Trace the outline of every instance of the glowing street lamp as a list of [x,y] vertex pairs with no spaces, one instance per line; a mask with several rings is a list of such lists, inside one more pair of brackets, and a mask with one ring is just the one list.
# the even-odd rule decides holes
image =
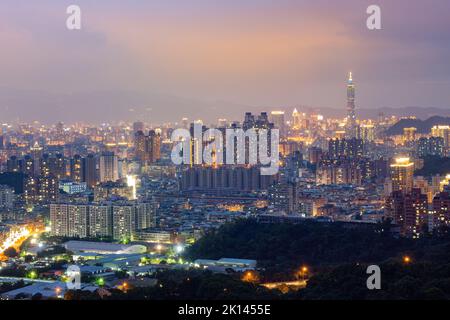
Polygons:
[[127,291],[128,287],[128,283],[127,282],[123,282],[123,283],[121,287],[122,291]]
[[103,278],[98,278],[97,281],[97,285],[99,286],[103,286],[105,283]]
[[408,264],[411,263],[412,260],[411,259],[409,256],[404,256],[403,258],[403,262],[404,264]]
[[309,272],[309,268],[306,266],[302,266],[299,271],[298,274],[301,278],[303,280],[304,280],[306,276],[307,276]]
[[242,281],[247,282],[255,283],[256,282],[259,280],[257,274],[251,271],[247,271],[243,274],[242,279]]
[[175,246],[175,252],[178,254],[182,253],[184,251],[184,247],[180,244],[179,244]]
[[61,298],[61,294],[62,290],[60,287],[56,287],[55,289],[55,293],[58,298]]

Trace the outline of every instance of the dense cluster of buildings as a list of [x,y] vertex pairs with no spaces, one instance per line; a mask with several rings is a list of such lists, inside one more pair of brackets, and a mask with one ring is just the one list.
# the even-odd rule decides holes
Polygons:
[[[203,121],[184,118],[178,123],[151,125],[141,121],[96,126],[79,124],[46,126],[34,124],[2,125],[0,137],[0,216],[4,221],[42,216],[49,221],[51,235],[69,238],[107,238],[117,241],[130,240],[166,243],[198,239],[205,230],[236,219],[266,215],[299,218],[328,218],[332,220],[374,222],[390,217],[405,236],[418,237],[449,223],[447,177],[437,175],[420,177],[413,174],[422,168],[427,157],[446,157],[450,149],[450,126],[437,124],[427,133],[419,133],[416,128],[405,128],[400,136],[390,136],[385,132],[400,119],[380,114],[377,119],[358,120],[356,109],[356,86],[351,73],[347,81],[347,115],[343,118],[328,118],[307,107],[296,106],[291,114],[278,110],[256,114],[246,112],[240,122],[220,119],[214,124],[206,125]],[[246,136],[242,143],[245,148],[244,163],[225,164],[215,161],[209,164],[195,162],[194,158],[216,138],[203,138],[199,142],[194,130],[204,133],[213,127],[223,134],[224,150],[213,150],[213,159],[226,158],[227,147],[237,149],[238,139],[227,145],[226,129],[259,131],[279,129],[279,150],[271,150],[272,135],[268,136],[268,153],[279,152],[279,171],[273,175],[261,175],[261,165],[249,162],[252,155],[249,146],[251,136]],[[193,161],[177,166],[170,160],[174,143],[170,138],[176,128],[183,128],[191,132],[188,150]]]
[[[49,261],[39,256],[55,243],[80,266],[84,273],[117,288],[117,270],[144,277],[161,270],[196,267],[218,272],[254,270],[257,261],[225,258],[214,260],[183,261],[180,254],[185,246],[189,246],[210,231],[235,220],[253,218],[259,223],[301,223],[306,219],[327,223],[338,222],[350,227],[369,227],[382,221],[390,221],[393,227],[389,230],[410,238],[419,238],[430,232],[439,232],[450,226],[450,174],[429,166],[429,158],[438,164],[450,155],[450,126],[444,124],[431,127],[428,133],[413,127],[402,128],[400,135],[388,135],[389,130],[399,119],[381,114],[375,119],[359,120],[356,107],[356,85],[350,73],[347,83],[347,113],[345,117],[325,117],[312,108],[296,106],[291,114],[278,110],[256,114],[247,111],[239,122],[220,119],[212,124],[184,118],[178,123],[155,125],[142,122],[95,125],[59,123],[53,126],[17,124],[0,125],[0,256],[13,239],[24,239],[33,233],[35,223],[42,227],[45,223],[48,243],[33,237],[27,255],[32,255],[32,262],[24,262],[19,258],[2,261],[1,268],[49,268]],[[260,136],[229,137],[226,133],[228,129],[254,132],[279,129],[279,150],[272,149],[272,134],[267,135],[267,154],[277,153],[278,172],[272,175],[261,175],[262,163],[251,163],[252,156],[260,157],[260,145],[251,151],[250,142],[259,142]],[[40,292],[51,297],[61,297],[59,275],[43,272],[44,276],[54,279],[42,286],[37,283],[6,293],[4,297],[13,298],[18,294],[29,295]],[[190,163],[174,164],[171,157],[175,141],[171,141],[172,133],[180,127],[191,134],[186,140]],[[212,148],[212,163],[197,162],[218,137],[203,136],[210,129],[216,129],[223,141],[223,150]],[[234,163],[220,162],[234,148]],[[239,142],[244,149],[243,160],[238,161]],[[58,260],[58,253],[45,252]],[[195,135],[196,130],[200,130],[201,138]]]
[[243,165],[239,166],[233,165],[225,165],[218,168],[211,167],[197,166],[185,168],[182,172],[180,182],[180,187],[182,191],[221,194],[232,194],[255,191],[262,190],[267,190],[270,185],[276,181],[276,176],[261,175],[259,166],[254,166],[250,167]]
[[447,212],[449,177],[434,176],[429,179],[414,176],[415,164],[408,158],[397,158],[391,166],[391,178],[386,180],[386,215],[399,225],[403,234],[413,237],[418,237],[425,232],[429,232],[442,226],[448,226],[450,223]]

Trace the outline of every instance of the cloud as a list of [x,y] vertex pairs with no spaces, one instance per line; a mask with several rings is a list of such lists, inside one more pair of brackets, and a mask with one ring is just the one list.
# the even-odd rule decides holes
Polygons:
[[[276,106],[303,104],[316,106],[339,107],[345,105],[345,77],[348,70],[353,70],[357,81],[357,104],[364,107],[415,105],[443,106],[449,103],[449,94],[444,85],[432,86],[427,83],[448,83],[450,79],[450,66],[448,62],[450,39],[450,24],[447,14],[450,4],[447,0],[432,0],[427,2],[416,0],[378,1],[382,8],[383,30],[374,33],[365,28],[366,8],[372,1],[361,0],[329,1],[321,0],[311,1],[289,0],[270,1],[256,0],[216,2],[202,0],[136,1],[96,1],[78,0],[83,16],[83,28],[81,32],[71,32],[65,29],[65,9],[72,1],[43,1],[5,0],[0,4],[0,42],[2,46],[0,85],[5,88],[52,93],[57,96],[75,93],[94,99],[88,105],[113,104],[112,100],[96,96],[93,92],[123,92],[121,103],[126,111],[135,101],[126,92],[138,92],[186,97],[188,101],[231,101],[237,105]],[[57,110],[59,102],[48,99],[42,107],[45,115],[52,108]],[[31,106],[35,103],[31,95],[14,101]],[[164,105],[162,109],[171,107],[168,99],[149,99]],[[173,109],[175,114],[184,114],[181,104],[173,103],[181,109]]]

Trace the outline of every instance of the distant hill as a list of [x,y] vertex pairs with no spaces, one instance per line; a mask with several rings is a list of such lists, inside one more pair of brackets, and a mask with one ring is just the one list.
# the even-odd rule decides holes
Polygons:
[[408,117],[413,116],[419,119],[423,119],[424,120],[435,116],[446,117],[450,117],[450,108],[446,107],[439,108],[433,107],[418,107],[411,106],[407,107],[403,107],[393,108],[385,107],[374,109],[361,109],[362,116],[373,118],[374,111],[378,112],[376,114],[382,113],[387,116],[393,115],[399,117]]
[[[35,90],[17,90],[0,86],[0,114],[3,122],[13,121],[18,123],[38,121],[44,124],[53,124],[60,121],[70,124],[81,122],[96,124],[108,122],[116,123],[124,121],[133,121],[140,120],[154,124],[165,122],[177,122],[186,115],[190,119],[202,119],[207,125],[217,123],[218,118],[242,121],[245,112],[258,113],[264,111],[285,110],[287,121],[296,107],[300,112],[316,112],[326,117],[343,118],[346,113],[345,101],[341,106],[331,107],[302,106],[301,102],[295,105],[278,106],[262,105],[251,105],[237,101],[202,99],[192,98],[150,91],[106,90],[95,90],[87,92],[57,93]],[[417,107],[413,106],[368,108],[357,106],[356,111],[358,119],[378,119],[380,114],[387,116],[407,117],[414,116],[419,119],[427,119],[434,116],[450,117],[450,106],[432,107]]]
[[426,119],[428,120],[412,119],[403,119],[398,122],[387,130],[386,134],[391,136],[394,135],[399,135],[403,134],[403,128],[413,127],[417,128],[417,132],[426,134],[430,132],[432,127],[436,125],[450,125],[450,117],[433,116],[433,117]]

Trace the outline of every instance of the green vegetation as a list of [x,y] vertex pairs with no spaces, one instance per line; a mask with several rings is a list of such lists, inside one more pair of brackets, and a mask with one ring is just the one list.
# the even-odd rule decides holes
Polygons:
[[14,268],[6,268],[0,269],[0,276],[7,277],[14,277],[25,278],[27,274],[27,272],[25,268],[23,267],[16,267]]
[[246,300],[261,299],[274,299],[278,297],[278,293],[257,285],[241,281],[240,278],[222,274],[214,274],[210,272],[197,270],[188,271],[178,270],[159,272],[156,276],[158,280],[155,286],[151,287],[129,289],[126,293],[116,292],[111,296],[111,299],[135,299],[158,300],[228,300],[244,299]]
[[306,288],[285,297],[298,299],[315,300],[350,300],[435,300],[450,299],[450,264],[426,263],[413,263],[407,266],[398,262],[388,262],[380,264],[381,272],[381,290],[367,290],[366,285],[367,276],[366,271],[367,265],[341,265],[330,270],[321,272],[310,279]]
[[36,270],[31,270],[33,271],[28,272],[26,276],[27,278],[32,279],[37,279],[39,274],[38,273]]
[[14,258],[18,256],[18,253],[16,249],[12,247],[8,248],[2,253],[7,257],[10,258]]
[[27,176],[26,174],[17,172],[3,172],[5,173],[0,173],[0,185],[7,185],[13,188],[14,188],[15,195],[16,194],[22,194],[24,191],[24,183]]
[[61,244],[72,240],[77,241],[101,242],[114,242],[114,239],[111,237],[97,237],[89,238],[91,237],[86,238],[74,237],[68,237],[52,236],[47,233],[45,233],[40,236],[41,240],[43,240],[50,243],[56,243]]
[[53,247],[49,247],[42,251],[41,251],[37,254],[38,258],[42,258],[49,257],[56,255],[62,255],[68,252],[67,251],[64,246],[51,246]]
[[[210,272],[201,270],[194,270],[188,271],[180,270],[162,271],[156,275],[157,281],[153,286],[130,288],[126,291],[122,291],[117,289],[107,289],[108,294],[104,295],[103,299],[112,300],[235,300],[239,299],[252,300],[256,299],[260,300],[275,299],[280,298],[280,293],[275,291],[271,291],[263,287],[253,284],[241,281],[239,277],[221,274],[214,274]],[[86,291],[80,291],[70,290],[65,294],[65,299],[70,300],[96,300],[100,299],[99,292],[93,293]]]
[[[190,259],[205,258],[215,259],[223,257],[245,258],[258,260],[258,267],[262,268],[262,282],[273,281],[292,280],[301,265],[307,265],[311,271],[309,281],[306,289],[282,295],[284,299],[444,299],[450,298],[450,236],[448,228],[443,228],[419,240],[392,237],[386,223],[370,227],[358,226],[350,229],[348,224],[307,222],[298,225],[278,224],[260,224],[250,220],[227,225],[209,234],[192,246],[186,253]],[[366,270],[369,264],[380,265],[382,276],[382,290],[368,290],[366,286],[367,277]],[[407,264],[402,259],[406,256],[411,257]]]
[[409,239],[396,239],[391,236],[388,225],[362,226],[355,228],[350,228],[348,224],[340,223],[327,224],[310,221],[295,225],[291,224],[261,224],[251,220],[245,220],[226,225],[204,237],[187,250],[185,256],[191,260],[202,258],[207,259],[218,259],[223,257],[249,259],[254,259],[258,261],[258,266],[265,269],[264,277],[272,281],[285,280],[291,279],[293,274],[301,265],[322,266],[358,262],[363,263],[381,262],[391,257],[395,257],[415,247],[417,243]]
[[[217,259],[222,257],[252,259],[258,260],[258,280],[251,282],[242,281],[242,273],[217,274],[203,270],[168,270],[154,274],[155,282],[144,287],[134,287],[131,283],[126,290],[103,288],[94,293],[79,291],[69,291],[64,298],[72,300],[115,299],[181,300],[288,299],[312,300],[325,299],[339,300],[450,299],[450,229],[443,228],[418,240],[393,237],[390,231],[388,221],[377,225],[363,225],[339,223],[323,223],[308,221],[295,225],[291,224],[260,224],[253,220],[242,220],[224,226],[210,233],[186,250],[185,257],[191,260],[199,258]],[[292,281],[298,278],[300,266],[307,266],[308,283],[305,289],[283,293],[277,290],[270,290],[257,284],[278,281]],[[367,266],[371,264],[379,265],[381,270],[381,290],[368,290],[366,284],[368,277]],[[103,281],[95,279],[97,284]]]
[[96,292],[85,291],[79,290],[69,290],[65,293],[64,298],[66,300],[79,300],[77,301],[83,300],[87,301],[88,300],[98,300],[100,299],[100,295]]
[[95,284],[101,287],[104,286],[105,283],[104,278],[100,277],[99,277],[95,279]]

